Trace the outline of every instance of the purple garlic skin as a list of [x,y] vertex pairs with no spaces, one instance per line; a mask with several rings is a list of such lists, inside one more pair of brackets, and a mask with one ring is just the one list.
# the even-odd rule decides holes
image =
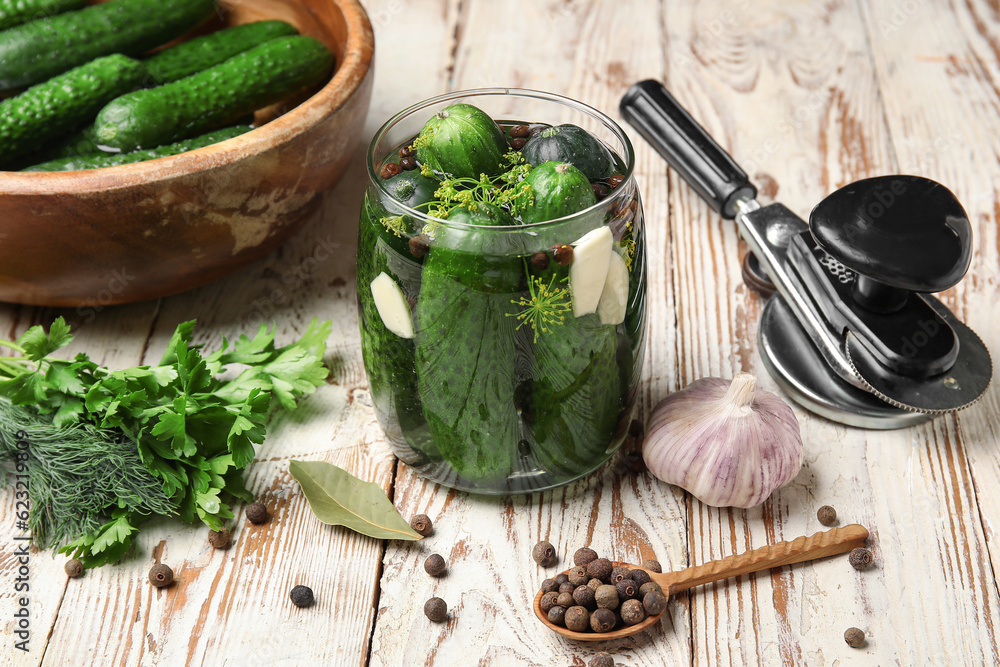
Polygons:
[[756,380],[752,374],[740,373],[731,381],[720,378],[700,379],[659,402],[651,413],[643,446],[643,458],[650,472],[660,480],[682,487],[701,501],[711,506],[748,508],[758,506],[775,490],[794,478],[801,468],[803,460],[803,446],[798,422],[790,406],[774,394],[764,391],[755,392]]

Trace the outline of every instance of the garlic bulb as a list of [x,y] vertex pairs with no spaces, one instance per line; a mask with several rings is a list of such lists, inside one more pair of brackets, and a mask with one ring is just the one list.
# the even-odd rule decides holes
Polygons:
[[802,468],[803,448],[798,422],[791,408],[778,396],[766,391],[755,392],[756,377],[748,373],[740,373],[731,381],[719,378],[700,379],[659,402],[652,411],[643,445],[643,457],[650,472],[659,479],[683,488],[707,505],[747,508],[759,505],[776,489],[792,479]]

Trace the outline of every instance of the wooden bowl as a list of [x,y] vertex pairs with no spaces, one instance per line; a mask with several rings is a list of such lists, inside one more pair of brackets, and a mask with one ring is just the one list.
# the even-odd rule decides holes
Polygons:
[[[282,243],[319,207],[323,194],[343,175],[362,134],[372,89],[374,40],[369,18],[357,0],[236,0],[222,4],[221,24],[237,24],[272,18],[285,20],[328,45],[337,59],[334,75],[325,86],[292,109],[244,135],[194,151],[148,162],[87,171],[26,173],[0,172],[0,301],[53,306],[101,306],[162,297],[199,286],[238,269]],[[282,111],[270,108],[263,116]]]

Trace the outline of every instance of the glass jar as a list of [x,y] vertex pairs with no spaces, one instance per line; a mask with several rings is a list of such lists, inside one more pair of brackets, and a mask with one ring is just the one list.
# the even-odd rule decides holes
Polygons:
[[[457,489],[486,494],[527,493],[562,485],[593,472],[614,453],[626,437],[635,402],[645,343],[645,251],[642,207],[633,175],[634,157],[630,142],[619,126],[601,112],[568,98],[532,90],[480,89],[446,94],[417,104],[395,115],[375,135],[366,154],[369,182],[360,218],[357,282],[363,357],[376,414],[396,455],[428,479]],[[428,119],[454,104],[472,104],[495,120],[510,143],[513,127],[572,124],[585,129],[611,151],[615,175],[594,185],[596,203],[574,214],[543,222],[494,225],[474,224],[431,215],[434,205],[413,206],[411,186],[401,190],[388,179],[399,172],[419,174],[409,147]],[[434,191],[442,174],[427,189]],[[519,154],[507,154],[513,164]]]

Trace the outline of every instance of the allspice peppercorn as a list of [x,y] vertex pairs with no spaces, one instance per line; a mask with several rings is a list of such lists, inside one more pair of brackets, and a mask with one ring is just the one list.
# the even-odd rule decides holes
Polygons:
[[227,549],[230,547],[232,539],[231,533],[228,529],[224,528],[218,531],[212,530],[209,532],[208,539],[209,544],[216,549]]
[[171,568],[165,564],[160,563],[152,566],[148,574],[149,582],[155,587],[160,588],[170,585],[174,580],[174,574]]
[[662,573],[662,569],[661,565],[658,560],[652,559],[647,559],[642,562],[641,566],[643,569],[651,571],[657,573]]
[[82,563],[79,559],[74,558],[66,562],[64,569],[67,575],[71,578],[78,578],[84,574],[85,569]]
[[550,567],[557,561],[556,552],[554,546],[547,541],[540,541],[533,547],[532,556],[536,563],[543,567]]
[[623,622],[627,625],[634,625],[644,620],[646,615],[643,603],[635,599],[629,599],[621,604],[620,612]]
[[[430,246],[430,238],[425,234],[421,234],[416,236],[411,237],[407,244],[410,252],[413,257],[418,259],[423,257],[427,252]],[[426,537],[432,531],[432,526],[429,518],[425,515],[419,515],[411,520],[411,526],[417,532]],[[423,533],[413,526],[413,522],[422,517],[427,523],[427,533]]]
[[429,516],[425,514],[418,514],[411,518],[409,522],[410,527],[416,532],[422,536],[429,536],[433,531],[433,523]]
[[443,557],[439,554],[434,553],[430,555],[424,562],[424,570],[431,576],[437,577],[442,575],[446,570],[446,563]]
[[540,588],[543,593],[547,593],[553,591],[557,591],[558,587],[553,578],[546,578],[542,583]]
[[547,269],[550,261],[549,254],[543,251],[539,251],[531,255],[531,262],[533,267],[539,270],[543,270]]
[[442,599],[438,597],[432,597],[425,602],[424,607],[424,612],[426,617],[433,622],[442,622],[446,621],[448,615],[446,602]]
[[564,573],[560,573],[553,578],[554,581],[558,586],[564,583],[568,582],[568,576]]
[[549,593],[544,593],[540,600],[539,606],[543,612],[547,614],[552,607],[556,606],[559,593],[553,592],[547,592]]
[[593,657],[588,664],[588,667],[615,667],[614,659],[611,655],[605,652],[600,652]]
[[595,592],[595,600],[598,607],[611,610],[616,609],[619,603],[619,598],[615,586],[609,585],[601,585]]
[[255,501],[246,507],[245,512],[246,517],[252,524],[262,524],[269,520],[270,514],[266,506],[261,501]]
[[547,615],[549,622],[560,626],[564,625],[566,608],[560,605],[556,605],[550,609]]
[[650,591],[643,596],[642,600],[642,604],[645,611],[650,617],[661,613],[666,609],[667,603],[667,598],[661,591]]
[[577,550],[574,554],[573,560],[575,565],[580,566],[585,566],[598,558],[598,554],[592,548],[584,547]]
[[586,585],[585,585],[576,588],[572,594],[572,596],[576,604],[590,610],[596,609],[596,603],[595,590]]
[[616,617],[613,611],[605,608],[599,608],[590,615],[591,628],[596,632],[602,633],[611,631],[616,626]]
[[864,645],[866,637],[864,632],[860,629],[855,627],[851,627],[846,630],[844,634],[845,641],[851,648],[858,648]]
[[565,611],[564,618],[564,623],[567,629],[576,632],[586,632],[590,626],[590,612],[582,606],[572,606]]
[[563,592],[558,594],[557,601],[557,605],[567,608],[576,605],[575,600],[572,593],[568,592]]
[[818,521],[825,526],[830,526],[836,523],[837,519],[837,512],[832,506],[824,505],[818,509],[817,514]]
[[651,581],[640,585],[639,594],[640,598],[644,598],[644,596],[650,592],[655,591],[662,592],[662,587],[655,582]]
[[616,590],[619,600],[624,600],[636,598],[638,595],[638,588],[632,579],[623,579],[615,583]]
[[863,570],[868,568],[873,564],[874,558],[873,554],[868,548],[856,548],[849,553],[849,562],[851,566],[858,570]]
[[564,581],[558,588],[557,592],[562,593],[566,592],[571,593],[575,590],[576,586],[568,581]]
[[298,607],[303,608],[312,606],[315,601],[314,595],[312,590],[310,587],[302,585],[295,585],[290,592],[290,598],[293,604]]
[[595,590],[600,586],[605,584],[601,579],[593,578],[588,581],[587,586],[593,590],[597,591]]
[[586,568],[582,566],[576,566],[568,571],[567,574],[569,582],[576,586],[585,585],[589,579]]
[[632,580],[635,581],[636,586],[641,587],[642,585],[651,581],[649,574],[645,570],[639,569],[632,569],[630,572]]
[[609,579],[613,567],[609,559],[603,558],[598,558],[591,562],[586,566],[588,576],[591,578],[596,578],[603,581]]
[[563,266],[567,266],[572,263],[574,255],[574,250],[572,246],[565,244],[558,244],[552,247],[553,257],[557,263]]
[[615,583],[631,577],[631,571],[627,567],[621,566],[614,566],[611,573],[611,583]]

